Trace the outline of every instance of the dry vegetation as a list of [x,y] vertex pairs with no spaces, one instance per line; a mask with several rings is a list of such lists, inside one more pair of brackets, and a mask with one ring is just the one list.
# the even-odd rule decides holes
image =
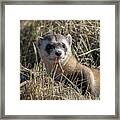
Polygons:
[[[50,75],[48,75],[44,66],[44,64],[41,59],[36,49],[35,44],[36,39],[38,36],[42,36],[49,32],[53,31],[57,33],[60,33],[64,35],[68,33],[72,35],[73,39],[72,50],[73,53],[76,57],[79,62],[93,68],[98,68],[99,70],[100,62],[100,21],[98,20],[74,20],[64,21],[60,20],[52,21],[33,21],[21,20],[20,23],[20,56],[20,81],[21,79],[20,88],[20,99],[23,100],[72,100],[91,99],[91,95],[87,94],[86,96],[82,96],[81,93],[72,87],[71,84],[65,85],[64,82],[57,82],[52,79]],[[100,99],[98,98],[93,98],[96,99]]]

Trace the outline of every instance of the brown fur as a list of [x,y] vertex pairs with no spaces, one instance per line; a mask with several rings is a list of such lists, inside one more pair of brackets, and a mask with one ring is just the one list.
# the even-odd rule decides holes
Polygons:
[[[67,76],[73,75],[77,73],[79,73],[76,75],[80,78],[78,79],[82,79],[82,78],[80,74],[84,74],[84,79],[85,77],[90,86],[90,93],[95,96],[99,96],[100,90],[100,71],[96,69],[91,69],[86,66],[79,63],[78,62],[74,56],[72,55],[71,54],[67,60],[67,62],[65,61],[66,62],[63,66],[61,63],[61,67],[62,67],[61,69],[59,65],[56,72],[56,76],[62,73]],[[51,72],[54,67],[55,69],[55,62],[53,63],[48,61],[44,59],[44,62],[46,67],[50,74],[50,72]]]

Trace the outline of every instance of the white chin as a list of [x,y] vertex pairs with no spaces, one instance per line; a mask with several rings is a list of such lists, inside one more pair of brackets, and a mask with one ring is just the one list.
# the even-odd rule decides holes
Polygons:
[[65,58],[61,58],[60,61],[61,63],[64,62]]
[[[58,58],[58,60],[59,62],[63,62],[64,60],[64,58]],[[51,61],[55,61],[57,58],[47,58]]]

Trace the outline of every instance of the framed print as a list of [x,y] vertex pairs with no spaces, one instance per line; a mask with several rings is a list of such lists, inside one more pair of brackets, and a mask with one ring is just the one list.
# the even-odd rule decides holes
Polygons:
[[8,1],[2,1],[1,4],[1,72],[1,118],[4,119],[119,119],[119,42],[119,12],[120,6],[118,0],[110,1],[84,1],[78,0],[80,1]]

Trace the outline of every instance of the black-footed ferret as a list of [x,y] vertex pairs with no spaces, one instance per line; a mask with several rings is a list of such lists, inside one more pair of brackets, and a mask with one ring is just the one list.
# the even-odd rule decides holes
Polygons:
[[70,34],[64,36],[60,34],[54,34],[50,33],[52,34],[48,34],[41,38],[38,38],[37,43],[37,47],[43,61],[45,65],[46,69],[48,73],[52,73],[51,72],[55,66],[55,65],[58,61],[59,65],[58,68],[56,71],[56,76],[62,73],[63,74],[77,86],[77,88],[82,89],[82,93],[83,95],[87,92],[85,91],[89,91],[90,94],[94,96],[99,96],[100,90],[100,75],[99,70],[90,68],[86,66],[79,63],[76,59],[72,53],[71,48],[72,42],[72,38]]

